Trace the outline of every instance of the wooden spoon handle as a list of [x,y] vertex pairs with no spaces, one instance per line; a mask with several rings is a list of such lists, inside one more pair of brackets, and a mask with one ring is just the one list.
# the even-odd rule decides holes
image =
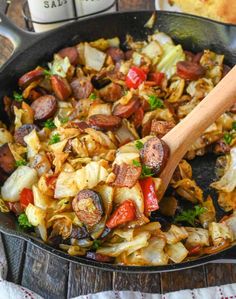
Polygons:
[[236,102],[236,65],[232,69],[202,101],[175,127],[167,134],[162,139],[166,142],[170,149],[170,157],[165,168],[160,176],[163,181],[162,183],[162,187],[159,192],[159,198],[163,198],[162,197],[170,181],[174,171],[182,158],[196,140],[196,139],[200,137],[205,130]]

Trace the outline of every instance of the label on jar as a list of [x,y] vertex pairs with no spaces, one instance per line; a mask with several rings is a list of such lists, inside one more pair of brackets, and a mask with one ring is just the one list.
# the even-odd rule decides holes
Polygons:
[[[76,15],[74,10],[73,1],[71,0],[28,0],[29,8],[32,20],[38,22],[52,22],[72,18]],[[77,16],[81,16],[97,12],[106,9],[114,3],[114,0],[75,0],[75,3],[77,12]],[[44,24],[38,24],[33,22],[33,25],[36,32],[40,32],[50,30],[66,23]],[[116,11],[116,5],[112,6],[114,7],[105,12]]]
[[[113,4],[114,2],[114,0],[76,0],[76,4],[77,14],[79,16],[81,16],[97,12],[103,10],[107,8]],[[116,10],[116,6],[114,3],[114,6],[112,6],[112,8],[104,12],[105,13],[109,12],[114,11]]]

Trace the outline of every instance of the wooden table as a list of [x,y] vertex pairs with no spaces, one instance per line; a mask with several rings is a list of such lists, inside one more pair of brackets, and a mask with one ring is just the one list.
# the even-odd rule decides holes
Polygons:
[[[110,290],[133,290],[138,291],[163,293],[188,288],[197,288],[211,286],[236,282],[236,265],[230,264],[211,264],[183,271],[159,274],[126,274],[106,272],[99,270],[77,265],[60,259],[39,249],[24,241],[4,235],[2,235],[3,241],[5,246],[9,267],[7,280],[20,284],[36,292],[45,298],[56,299],[68,298],[84,294]],[[154,0],[119,0],[119,10],[151,9],[154,9]],[[25,25],[21,15],[22,0],[13,0],[8,11],[9,17],[19,26],[23,28]],[[7,59],[12,48],[10,43],[3,39],[0,39],[0,63]],[[0,0],[0,9],[3,10],[5,1]]]

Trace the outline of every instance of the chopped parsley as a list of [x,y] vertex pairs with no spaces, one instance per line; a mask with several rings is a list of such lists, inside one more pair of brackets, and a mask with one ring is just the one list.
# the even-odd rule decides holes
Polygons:
[[141,167],[141,163],[139,161],[135,160],[132,161],[134,166],[139,167]]
[[139,140],[138,139],[135,143],[136,148],[139,150],[141,150],[144,146],[144,144]]
[[232,124],[232,129],[236,131],[236,122],[235,120]]
[[225,133],[223,139],[224,137],[224,140],[226,144],[230,144],[231,143],[233,138],[232,134],[228,133]]
[[175,222],[186,222],[193,226],[195,226],[196,218],[205,212],[206,209],[205,208],[198,205],[194,206],[194,209],[190,210],[184,211],[180,214],[175,217]]
[[154,175],[154,174],[151,169],[152,168],[147,167],[149,166],[143,165],[142,166],[141,178],[150,177]]
[[15,91],[13,93],[14,100],[18,102],[24,101],[23,100],[23,95]]
[[63,124],[67,123],[69,121],[69,117],[63,117],[65,118],[60,118],[60,122]]
[[24,166],[28,163],[23,159],[21,160],[16,161],[15,165],[17,166],[15,167]]
[[93,250],[97,250],[101,245],[101,241],[99,240],[94,240],[92,247]]
[[89,99],[94,100],[97,98],[97,97],[95,93],[91,93],[89,97]]
[[155,95],[150,95],[148,101],[150,105],[150,109],[153,110],[157,109],[158,108],[163,108],[164,106],[163,101]]
[[60,142],[60,136],[57,132],[56,134],[52,135],[50,140],[49,143],[50,145]]
[[56,128],[55,124],[52,119],[48,119],[44,124],[44,127],[49,129],[53,129]]
[[52,72],[49,70],[45,70],[47,69],[43,70],[43,73],[44,75],[49,77],[52,76]]
[[20,214],[18,218],[18,222],[20,226],[26,229],[29,228],[33,227],[32,226],[29,221],[26,214],[25,213],[21,213],[23,214]]
[[147,167],[149,166],[143,165],[139,162],[140,161],[134,160],[132,161],[134,166],[138,167],[142,167],[141,175],[140,178],[143,178],[153,176],[154,174],[151,169],[152,168]]

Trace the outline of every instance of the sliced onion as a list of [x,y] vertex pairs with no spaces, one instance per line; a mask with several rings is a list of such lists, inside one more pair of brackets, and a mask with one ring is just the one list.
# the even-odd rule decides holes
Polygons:
[[120,144],[120,146],[135,140],[135,137],[133,135],[124,124],[115,132],[116,137],[118,140]]

